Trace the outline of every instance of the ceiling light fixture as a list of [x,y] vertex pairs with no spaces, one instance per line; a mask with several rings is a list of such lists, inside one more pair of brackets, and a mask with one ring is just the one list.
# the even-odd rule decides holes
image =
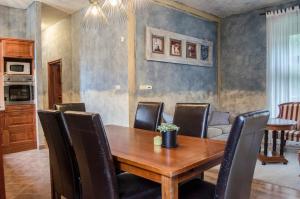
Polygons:
[[[122,23],[126,22],[128,15],[127,17],[128,12],[135,13],[137,9],[139,9],[146,8],[149,4],[151,0],[89,0],[90,4],[88,8],[86,8],[84,17],[83,18],[83,25],[84,29],[94,29],[96,30],[100,28],[109,22],[115,22]],[[103,5],[99,2],[103,2],[104,1]]]
[[107,17],[105,15],[101,7],[99,0],[89,0],[90,5],[89,6],[85,11],[85,14],[83,20],[83,25],[84,29],[88,30],[92,29],[96,30],[100,28],[102,26],[108,23]]
[[123,2],[123,0],[105,0],[104,4],[103,4],[102,8],[104,12],[111,22],[117,22],[122,23],[126,21],[127,19],[127,11],[126,7]]

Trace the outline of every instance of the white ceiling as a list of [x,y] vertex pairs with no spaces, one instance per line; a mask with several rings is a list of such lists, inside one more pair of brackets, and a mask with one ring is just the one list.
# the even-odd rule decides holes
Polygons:
[[[273,5],[280,3],[294,1],[296,0],[175,0],[177,1],[196,8],[218,16],[223,17],[248,11]],[[82,8],[88,4],[88,0],[38,0],[59,9],[65,11],[63,12],[71,13],[78,10]],[[4,5],[12,7],[21,8],[26,9],[34,0],[0,0],[0,5]]]
[[52,7],[53,6],[49,6],[46,4],[42,4],[42,23],[41,25],[42,31],[49,27],[49,26],[53,25],[59,21],[65,18],[65,17],[69,15],[67,13],[60,10]]
[[[53,7],[61,10],[68,13],[72,13],[88,5],[88,0],[37,0],[39,1],[47,4]],[[28,7],[34,0],[0,0],[0,5],[3,5],[11,7],[20,8],[24,9]]]
[[218,16],[223,17],[229,16],[233,14],[237,14],[242,13],[253,10],[263,8],[274,5],[282,3],[285,3],[294,1],[296,0],[175,0],[177,1],[188,5],[193,7],[207,12]]

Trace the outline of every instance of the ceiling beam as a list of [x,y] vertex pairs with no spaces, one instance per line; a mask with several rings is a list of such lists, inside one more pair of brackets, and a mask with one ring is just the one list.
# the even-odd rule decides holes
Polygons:
[[219,23],[221,22],[221,18],[217,16],[198,9],[196,9],[185,4],[177,2],[178,1],[170,0],[151,0],[154,2],[160,5],[165,6],[176,9],[182,11],[183,11],[192,15],[195,16],[199,17],[206,20],[215,22]]

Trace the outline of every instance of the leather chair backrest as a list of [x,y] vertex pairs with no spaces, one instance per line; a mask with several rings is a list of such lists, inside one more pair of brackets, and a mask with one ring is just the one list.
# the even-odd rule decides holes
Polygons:
[[137,107],[134,125],[134,128],[144,129],[145,130],[156,131],[157,127],[159,126],[161,122],[162,114],[164,106],[164,103],[160,102],[139,102]]
[[79,167],[82,187],[82,198],[87,199],[96,199],[100,198],[111,199],[118,199],[117,180],[113,160],[103,124],[99,115],[98,114],[79,112],[72,112],[68,111],[64,113],[71,137],[72,138],[73,146],[77,159]]
[[206,103],[177,103],[175,109],[173,123],[179,127],[180,127],[179,134],[184,135],[196,137],[206,138],[207,136],[208,122],[208,118],[210,106],[210,104]]
[[50,165],[51,173],[51,177],[55,191],[67,198],[79,198],[80,194],[79,177],[79,173],[75,155],[68,136],[66,126],[64,125],[63,116],[60,111],[38,111],[39,118],[48,144],[49,150]]
[[241,198],[246,199],[250,197],[251,187],[253,176],[259,150],[267,123],[269,118],[269,111],[259,111],[255,112],[247,113],[237,116],[230,133],[227,144],[225,150],[224,159],[221,165],[219,173],[218,181],[216,187],[216,193],[215,198],[228,199],[239,199]]
[[86,111],[85,104],[83,103],[66,103],[62,104],[55,104],[54,107],[55,110],[58,110],[62,112],[71,111],[77,111],[84,112]]

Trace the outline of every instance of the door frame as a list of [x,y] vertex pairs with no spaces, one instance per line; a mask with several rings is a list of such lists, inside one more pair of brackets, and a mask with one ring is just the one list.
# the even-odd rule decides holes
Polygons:
[[[54,108],[49,106],[50,104],[49,105],[50,100],[50,96],[49,93],[51,92],[49,92],[51,88],[50,79],[50,71],[51,65],[59,63],[60,65],[60,73],[61,83],[62,81],[62,57],[61,59],[53,60],[55,61],[48,62],[48,77],[47,75],[48,79],[48,105],[49,109],[50,109]],[[62,85],[61,86],[62,88]],[[62,93],[62,90],[61,91]]]

